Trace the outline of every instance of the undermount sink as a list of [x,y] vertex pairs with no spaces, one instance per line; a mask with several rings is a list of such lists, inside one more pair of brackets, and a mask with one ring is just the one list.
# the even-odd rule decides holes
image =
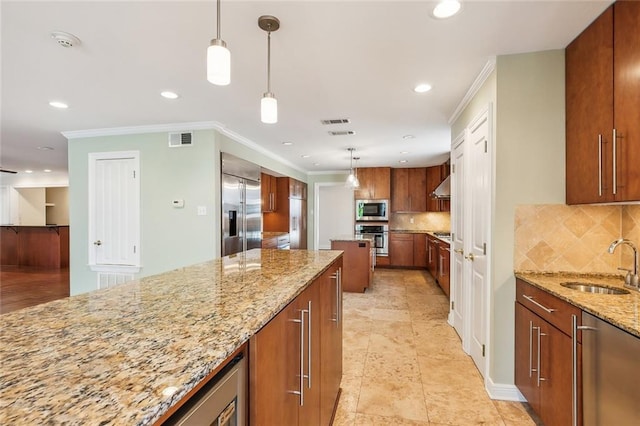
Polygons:
[[561,286],[571,289],[577,290],[583,292],[599,294],[611,294],[616,295],[625,294],[629,294],[629,291],[621,288],[616,287],[612,287],[601,284],[590,283],[570,282],[566,282],[561,284]]

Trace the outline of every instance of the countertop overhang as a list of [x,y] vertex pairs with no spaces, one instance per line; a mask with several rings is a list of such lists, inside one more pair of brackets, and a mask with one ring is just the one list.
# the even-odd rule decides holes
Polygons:
[[[299,294],[342,255],[342,251],[270,250],[253,249],[245,253],[218,259],[130,282],[110,289],[95,291],[0,315],[0,424],[74,424],[149,425],[156,421]],[[178,389],[172,394],[163,394],[170,386]]]
[[553,273],[516,272],[515,276],[534,286],[546,291],[597,317],[602,319],[640,338],[640,292],[630,289],[628,294],[613,295],[609,294],[597,294],[587,293],[563,287],[561,283],[569,282],[592,283],[599,283],[609,286],[623,288],[624,284],[622,277],[617,275],[595,274]]

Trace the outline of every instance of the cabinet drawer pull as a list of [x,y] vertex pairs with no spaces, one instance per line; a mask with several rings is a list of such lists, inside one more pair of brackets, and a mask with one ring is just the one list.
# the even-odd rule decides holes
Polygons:
[[529,376],[531,379],[532,375],[532,373],[536,370],[532,368],[533,366],[532,358],[533,348],[532,349],[533,341],[533,329],[534,331],[533,323],[534,322],[530,321],[529,338]]
[[532,303],[544,310],[548,313],[552,313],[556,311],[556,309],[554,309],[548,308],[538,302],[534,300],[532,296],[528,296],[523,294],[523,297]]
[[537,348],[537,386],[540,387],[540,382],[546,380],[546,378],[541,377],[541,336],[546,336],[546,334],[541,332],[541,328],[536,326],[538,335],[537,340],[538,345]]
[[311,375],[312,367],[312,308],[311,299],[308,302],[308,334],[307,338],[308,342],[308,368],[307,381],[308,389],[311,389],[311,385],[312,373]]

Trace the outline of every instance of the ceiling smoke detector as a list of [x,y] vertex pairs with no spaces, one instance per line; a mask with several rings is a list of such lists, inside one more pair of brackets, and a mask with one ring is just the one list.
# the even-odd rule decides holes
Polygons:
[[80,39],[74,35],[66,32],[59,31],[55,31],[51,33],[51,37],[61,46],[66,48],[70,48],[74,46],[80,45],[81,43]]

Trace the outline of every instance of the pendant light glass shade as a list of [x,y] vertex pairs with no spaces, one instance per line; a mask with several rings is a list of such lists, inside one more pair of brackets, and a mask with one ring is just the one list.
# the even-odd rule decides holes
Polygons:
[[213,39],[207,50],[207,80],[211,83],[217,85],[229,85],[230,81],[230,51],[227,49],[226,44],[223,40]]
[[278,119],[277,99],[275,98],[274,94],[270,92],[265,92],[261,100],[261,122],[268,124],[273,124],[277,123]]
[[359,181],[355,173],[354,174],[353,163],[353,151],[355,151],[355,148],[350,148],[346,149],[350,152],[350,173],[347,178],[345,182],[345,187],[353,189],[358,188],[360,185]]
[[224,86],[230,84],[230,52],[227,47],[225,42],[221,39],[220,32],[221,28],[220,21],[220,0],[217,0],[217,37],[211,40],[210,45],[207,50],[207,80],[212,84]]

